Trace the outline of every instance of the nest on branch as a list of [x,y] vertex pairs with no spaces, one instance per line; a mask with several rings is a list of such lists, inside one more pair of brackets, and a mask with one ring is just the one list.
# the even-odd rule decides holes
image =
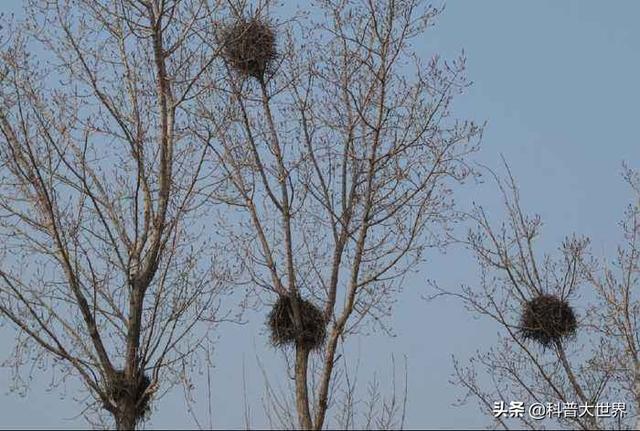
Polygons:
[[257,17],[241,18],[225,26],[222,31],[223,57],[231,68],[246,76],[250,76],[262,81],[266,74],[270,73],[274,62],[277,57],[276,36],[274,28],[270,22]]
[[[115,405],[117,409],[121,409],[122,404],[136,402],[136,418],[139,420],[147,416],[150,412],[151,391],[147,391],[151,383],[149,376],[140,372],[133,381],[127,379],[123,370],[116,370],[113,378],[107,380],[105,389],[108,397]],[[105,406],[109,411],[113,410],[113,406]]]
[[295,345],[299,343],[303,346],[311,350],[320,348],[324,343],[326,336],[326,322],[322,311],[312,303],[299,297],[297,299],[300,315],[301,327],[296,327],[294,317],[293,302],[291,296],[280,296],[278,300],[274,305],[268,317],[268,324],[270,329],[272,344],[277,347]]
[[520,325],[522,336],[526,339],[534,340],[546,348],[568,337],[573,336],[576,332],[577,326],[577,322],[575,314],[572,308],[567,302],[554,295],[544,294],[536,297],[526,303],[523,307]]

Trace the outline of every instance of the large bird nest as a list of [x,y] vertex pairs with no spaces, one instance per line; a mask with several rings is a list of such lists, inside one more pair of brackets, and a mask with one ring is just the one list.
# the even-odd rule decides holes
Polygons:
[[326,321],[321,310],[312,303],[299,297],[297,299],[301,320],[301,327],[297,328],[295,324],[292,298],[289,296],[280,296],[278,300],[274,305],[268,317],[268,323],[271,333],[271,340],[274,346],[278,347],[294,345],[298,344],[311,350],[319,348],[323,345],[326,337]]
[[[142,373],[138,374],[133,382],[127,379],[123,370],[116,370],[113,378],[108,380],[105,388],[107,396],[115,404],[115,408],[119,409],[123,403],[132,402],[136,402],[136,418],[139,420],[147,417],[150,412],[151,391],[147,391],[151,383],[150,379],[147,375]],[[113,410],[113,407],[106,405],[107,410]]]
[[263,81],[266,74],[270,72],[277,55],[276,38],[275,31],[271,23],[258,17],[240,18],[225,26],[222,31],[223,57],[232,68],[244,75],[250,76]]
[[577,324],[576,317],[572,308],[566,301],[550,294],[542,294],[525,303],[523,307],[520,325],[521,329],[521,333],[524,338],[536,341],[546,348],[559,342],[563,339],[574,335],[577,328]]

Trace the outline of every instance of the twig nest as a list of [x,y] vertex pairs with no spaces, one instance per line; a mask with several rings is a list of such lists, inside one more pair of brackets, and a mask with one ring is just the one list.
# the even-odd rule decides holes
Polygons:
[[268,323],[271,333],[271,341],[275,347],[294,345],[299,342],[305,347],[311,350],[319,348],[323,345],[326,337],[326,322],[322,311],[312,303],[299,297],[297,298],[301,317],[301,328],[296,328],[294,321],[294,314],[291,296],[280,296],[278,300],[273,306],[268,318]]
[[275,31],[270,23],[257,17],[247,19],[241,18],[226,26],[222,31],[223,57],[231,67],[242,74],[262,80],[272,65],[277,56]]
[[[107,382],[105,389],[108,397],[116,404],[116,408],[120,408],[121,404],[132,401],[136,403],[136,418],[139,420],[146,417],[150,412],[150,406],[151,392],[147,392],[151,382],[149,377],[145,374],[141,373],[137,375],[136,381],[132,383],[125,378],[125,374],[123,370],[116,370],[115,374],[113,379]],[[113,410],[112,406],[106,406],[107,410]]]
[[544,347],[548,347],[558,342],[564,338],[574,335],[577,328],[577,324],[576,317],[572,308],[566,301],[561,299],[554,295],[544,294],[537,297],[529,301],[524,305],[520,324],[522,336],[526,339],[534,340],[539,343]]

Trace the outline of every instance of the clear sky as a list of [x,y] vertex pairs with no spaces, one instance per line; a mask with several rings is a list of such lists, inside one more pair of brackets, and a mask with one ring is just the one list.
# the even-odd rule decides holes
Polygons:
[[[619,235],[617,225],[630,195],[619,175],[622,160],[627,160],[632,167],[640,168],[640,139],[638,135],[640,88],[640,25],[640,2],[634,1],[463,1],[449,1],[437,24],[421,40],[420,52],[426,57],[438,52],[449,59],[464,48],[468,58],[468,72],[475,85],[460,99],[458,115],[488,122],[478,161],[499,169],[501,153],[508,160],[520,184],[525,207],[541,214],[544,220],[543,245],[552,251],[566,234],[575,232],[591,236],[597,254],[612,253]],[[382,382],[389,378],[391,354],[408,357],[409,379],[408,427],[481,427],[488,422],[473,402],[465,407],[451,407],[463,392],[449,384],[452,354],[463,359],[477,349],[483,349],[495,343],[498,328],[489,322],[471,318],[460,304],[452,300],[424,301],[427,277],[451,289],[462,283],[472,284],[478,279],[473,261],[465,250],[453,249],[443,256],[434,256],[407,282],[397,305],[393,322],[394,338],[377,335],[352,340],[361,352],[363,379],[377,372]],[[262,313],[250,314],[247,326],[222,326],[214,357],[213,386],[214,427],[244,427],[242,378],[244,366],[254,427],[265,426],[262,408],[263,381],[255,357],[275,376],[282,376],[280,354],[265,346]],[[63,428],[82,427],[84,423],[76,418],[78,405],[72,401],[74,386],[70,386],[69,397],[61,400],[57,393],[47,393],[35,382],[25,398],[0,392],[0,428],[51,427]],[[186,411],[180,389],[160,401],[148,428],[189,428],[195,426]],[[497,193],[490,185],[463,188],[458,195],[460,205],[469,206],[471,199],[487,205],[499,217]],[[13,333],[6,325],[0,327],[0,360],[6,358],[11,349]],[[0,12],[17,11],[23,3],[19,0],[1,0]],[[205,397],[196,409],[203,423],[207,424]],[[0,368],[0,387],[7,388],[9,372]],[[440,322],[448,318],[448,332],[443,332]]]

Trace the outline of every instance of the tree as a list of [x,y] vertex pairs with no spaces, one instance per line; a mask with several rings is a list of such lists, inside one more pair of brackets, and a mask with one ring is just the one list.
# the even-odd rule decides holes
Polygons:
[[425,64],[411,46],[440,12],[420,1],[347,1],[324,0],[315,2],[309,18],[299,17],[276,25],[269,14],[270,2],[263,2],[250,9],[243,3],[233,7],[217,38],[224,47],[226,80],[209,83],[219,90],[200,100],[202,141],[212,135],[220,138],[220,146],[213,149],[224,172],[213,200],[229,205],[229,221],[218,230],[226,233],[247,276],[243,281],[275,301],[270,321],[274,344],[290,346],[298,427],[305,429],[322,429],[330,407],[340,394],[336,373],[341,345],[368,325],[385,328],[384,318],[389,315],[394,297],[405,275],[424,259],[424,250],[444,245],[446,228],[457,220],[450,189],[473,174],[466,159],[476,149],[482,128],[472,122],[456,120],[451,113],[453,98],[466,87],[463,56],[448,64],[435,56]]
[[0,81],[0,270],[0,315],[17,328],[15,362],[47,360],[52,368],[79,378],[90,395],[87,417],[93,421],[101,407],[110,413],[119,429],[133,429],[150,410],[150,399],[176,381],[186,380],[197,349],[206,348],[207,335],[218,317],[218,297],[226,275],[214,263],[217,259],[203,221],[209,213],[204,198],[213,184],[206,178],[213,173],[206,146],[190,138],[193,99],[202,88],[197,85],[217,56],[205,38],[212,32],[216,3],[196,0],[48,1],[29,1],[24,23],[6,22],[1,36]]
[[[501,328],[501,344],[473,357],[467,366],[455,361],[454,382],[467,389],[465,401],[475,397],[484,413],[491,414],[496,401],[521,401],[527,406],[537,403],[559,403],[563,408],[568,404],[591,406],[634,400],[635,405],[626,405],[626,409],[637,412],[639,388],[637,319],[640,311],[637,292],[640,221],[640,184],[637,173],[625,167],[624,178],[634,191],[635,202],[628,207],[621,225],[624,239],[613,262],[593,256],[589,249],[590,241],[585,237],[570,236],[559,247],[557,257],[540,253],[538,244],[542,223],[540,216],[528,216],[522,208],[520,193],[507,165],[508,177],[504,180],[494,176],[504,199],[507,220],[500,224],[493,223],[482,206],[476,205],[472,215],[475,225],[465,242],[477,258],[481,271],[480,288],[464,287],[461,293],[447,293],[460,297],[473,313],[493,319]],[[562,299],[576,314],[576,323],[569,333],[561,334],[545,324],[545,316],[539,315],[540,325],[534,331],[544,330],[553,340],[546,344],[527,336],[533,328],[522,318],[532,300],[542,294]],[[606,414],[597,418],[593,406],[590,413],[545,420],[551,426],[573,429],[633,429],[635,419],[633,413],[626,416]],[[515,419],[495,417],[495,425],[506,429],[511,426],[537,429],[546,423],[534,420],[526,415]],[[484,379],[481,370],[485,370],[488,378]]]

